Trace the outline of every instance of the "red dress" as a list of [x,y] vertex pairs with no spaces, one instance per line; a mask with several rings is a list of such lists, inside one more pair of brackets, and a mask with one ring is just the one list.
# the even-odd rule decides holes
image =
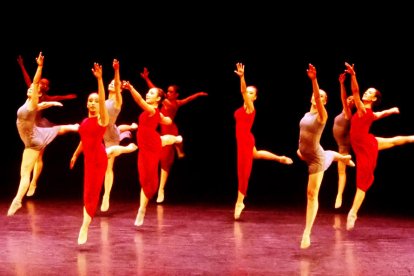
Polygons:
[[100,194],[104,181],[108,160],[103,142],[103,138],[106,128],[98,124],[98,117],[91,117],[83,120],[79,128],[79,132],[83,147],[84,163],[84,204],[87,212],[90,217],[93,218],[96,212],[100,197]]
[[160,135],[156,130],[160,121],[160,113],[157,108],[154,115],[150,117],[148,111],[143,111],[139,116],[139,128],[137,134],[137,143],[139,148],[138,155],[138,170],[140,183],[145,195],[149,199],[151,199],[158,189],[159,169],[159,165],[162,147]]
[[360,118],[356,112],[352,117],[350,133],[351,145],[356,157],[356,184],[359,189],[366,191],[370,188],[374,180],[374,171],[376,166],[378,154],[378,143],[373,134],[369,133],[370,128],[375,118],[372,109],[366,107],[366,113]]
[[[168,134],[176,136],[178,135],[178,128],[174,121],[177,112],[179,107],[176,101],[169,101],[169,105],[163,105],[161,109],[161,113],[165,116],[170,117],[173,123],[169,125],[161,125],[160,127],[161,131],[161,135]],[[174,161],[175,155],[175,145],[168,145],[163,147],[162,146],[161,157],[161,168],[167,171],[169,171]]]
[[252,126],[254,121],[256,112],[255,109],[251,114],[247,114],[243,106],[234,111],[234,117],[236,121],[236,130],[237,152],[237,160],[238,182],[238,190],[244,195],[246,195],[253,162],[253,150],[255,143],[255,139],[251,131]]

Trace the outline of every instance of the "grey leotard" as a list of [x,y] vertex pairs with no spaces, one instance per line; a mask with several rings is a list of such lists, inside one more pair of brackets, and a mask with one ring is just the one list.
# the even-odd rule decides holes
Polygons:
[[121,133],[119,129],[116,124],[116,121],[121,110],[120,108],[116,108],[115,105],[115,101],[112,99],[107,99],[105,103],[109,114],[109,123],[106,129],[104,136],[105,147],[107,147],[115,145],[119,145],[121,140],[125,138],[131,138],[132,136],[131,132],[129,131],[125,131]]
[[105,103],[108,111],[109,117],[109,122],[106,129],[104,136],[104,138],[105,146],[108,147],[114,145],[119,145],[120,141],[120,132],[115,123],[119,114],[121,110],[121,109],[115,107],[115,101],[111,99],[107,99]]
[[330,166],[333,160],[334,156],[334,152],[329,150],[325,151],[320,144],[320,139],[324,129],[325,124],[320,123],[317,119],[317,113],[306,112],[300,122],[299,150],[304,160],[308,166],[308,172],[311,174],[319,172],[324,171]]
[[28,110],[28,100],[17,110],[17,117],[16,124],[20,137],[24,144],[26,148],[37,150],[43,150],[48,144],[54,140],[58,133],[60,126],[46,127],[40,127],[36,126],[35,121],[37,110]]

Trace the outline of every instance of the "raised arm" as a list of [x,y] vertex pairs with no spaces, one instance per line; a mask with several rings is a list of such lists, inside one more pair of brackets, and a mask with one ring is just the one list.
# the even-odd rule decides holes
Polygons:
[[340,87],[341,100],[343,108],[343,112],[345,113],[345,118],[349,120],[350,119],[352,115],[352,111],[351,108],[348,103],[348,96],[346,91],[345,82],[344,84],[346,77],[346,72],[342,72],[339,77]]
[[327,121],[328,115],[324,104],[321,99],[320,90],[317,79],[317,72],[315,67],[311,64],[309,64],[309,66],[307,70],[307,74],[310,79],[312,83],[313,95],[313,97],[315,101],[316,108],[318,112],[318,117],[320,122],[324,123]]
[[346,69],[345,70],[351,77],[351,88],[354,101],[358,113],[364,113],[366,112],[365,107],[361,99],[360,94],[359,86],[357,81],[355,69],[354,71],[354,65],[350,65],[349,63],[345,62]]
[[253,112],[254,110],[254,106],[252,98],[248,97],[247,94],[247,87],[245,79],[244,72],[245,66],[241,63],[237,63],[236,65],[236,69],[234,72],[239,76],[240,80],[240,88],[242,96],[244,101],[244,105],[246,106],[246,112],[249,113]]
[[155,109],[152,105],[148,104],[138,91],[132,86],[129,81],[124,81],[123,84],[123,88],[129,90],[134,100],[142,109],[151,113],[151,115],[155,113]]
[[156,87],[149,77],[149,72],[147,68],[145,66],[143,72],[140,73],[141,76],[145,81],[148,87],[148,88],[152,88]]
[[94,68],[93,66],[92,71],[97,80],[98,86],[98,90],[99,110],[99,115],[98,120],[100,125],[103,126],[107,126],[109,122],[109,116],[105,103],[105,91],[102,76],[102,67],[99,63],[94,63]]
[[115,99],[115,103],[116,107],[120,108],[122,105],[123,101],[121,93],[122,91],[122,85],[120,77],[120,65],[118,60],[116,59],[113,60],[114,77],[114,81]]
[[24,80],[28,88],[31,85],[32,81],[24,65],[24,61],[22,56],[20,54],[17,59],[18,64],[22,72]]
[[33,81],[34,82],[30,85],[29,90],[31,90],[31,95],[29,98],[29,108],[30,110],[34,110],[38,108],[39,98],[39,83],[41,78],[44,60],[44,55],[43,57],[42,52],[40,52],[38,57],[36,59],[37,64],[38,64],[36,72]]

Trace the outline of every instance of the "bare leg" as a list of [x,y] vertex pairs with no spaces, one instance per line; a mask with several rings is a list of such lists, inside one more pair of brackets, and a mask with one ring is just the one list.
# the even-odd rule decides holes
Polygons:
[[43,169],[43,158],[44,150],[45,149],[41,150],[37,159],[34,166],[33,173],[29,188],[26,194],[26,196],[28,196],[29,197],[34,195],[37,185],[38,180]]
[[342,200],[343,192],[345,187],[346,181],[346,165],[342,162],[338,162],[338,189],[336,198],[335,203],[335,208],[337,209],[341,207],[342,205]]
[[284,156],[280,156],[265,150],[257,150],[256,147],[254,147],[253,152],[253,158],[256,159],[263,159],[267,160],[276,161],[283,164],[292,164],[293,162],[291,158]]
[[24,149],[23,153],[21,166],[20,173],[20,181],[17,193],[10,206],[7,213],[7,216],[13,216],[17,210],[21,208],[21,202],[29,187],[31,174],[34,168],[36,160],[38,159],[40,152],[32,149]]
[[348,214],[347,221],[346,229],[348,230],[352,230],[354,228],[355,222],[357,218],[357,214],[362,204],[366,194],[367,193],[361,190],[362,189],[357,188],[352,207],[351,208]]
[[108,158],[113,158],[125,153],[129,153],[134,151],[138,149],[138,148],[134,143],[130,143],[128,146],[124,146],[118,145],[110,146],[106,148],[106,151]]
[[183,148],[183,143],[181,142],[182,143],[177,143],[175,144],[175,148],[178,158],[181,159],[185,157],[185,154]]
[[245,195],[238,191],[237,201],[236,202],[234,214],[234,219],[237,220],[240,218],[241,213],[245,207],[244,202]]
[[129,131],[136,130],[138,127],[139,126],[135,123],[133,123],[129,125],[125,124],[122,124],[118,126],[118,128],[120,132]]
[[323,177],[324,171],[308,175],[307,199],[306,219],[306,223],[301,242],[300,248],[305,249],[309,247],[311,243],[310,238],[311,232],[318,210],[319,204],[318,199],[319,191]]
[[82,226],[81,226],[78,238],[78,244],[81,245],[86,243],[88,236],[88,229],[92,219],[91,218],[87,212],[85,206],[83,209],[83,219]]
[[104,194],[102,199],[101,208],[100,208],[102,212],[104,212],[108,211],[109,207],[109,200],[114,178],[113,167],[115,159],[115,157],[110,157],[112,158],[108,158],[108,163],[105,175],[104,188]]
[[143,224],[146,210],[146,208],[149,202],[149,200],[146,196],[142,188],[141,187],[140,198],[140,205],[136,218],[134,225],[136,226],[140,226]]
[[182,136],[178,135],[178,136],[167,134],[163,135],[161,137],[162,146],[171,145],[177,143],[182,143],[183,139],[182,140]]
[[352,160],[352,156],[349,154],[341,154],[335,151],[331,151],[334,152],[334,161],[341,162],[342,162],[346,165],[351,167],[355,167],[355,163]]
[[79,128],[79,124],[71,124],[69,125],[61,125],[58,133],[60,135],[64,134],[68,132],[77,132]]
[[158,192],[158,196],[156,202],[158,203],[162,203],[164,200],[164,190],[168,177],[169,173],[170,172],[166,170],[161,168],[160,181]]
[[414,143],[414,135],[410,135],[412,136],[397,136],[389,138],[376,137],[376,138],[378,142],[378,149],[380,150],[387,149],[391,148],[395,146],[398,146],[409,143]]

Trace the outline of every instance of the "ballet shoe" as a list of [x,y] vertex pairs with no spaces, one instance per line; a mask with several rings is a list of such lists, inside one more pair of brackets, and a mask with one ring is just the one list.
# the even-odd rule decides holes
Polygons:
[[243,203],[238,203],[235,205],[234,218],[236,220],[238,220],[240,218],[242,210],[246,207],[245,206]]
[[347,220],[346,229],[349,231],[353,229],[355,225],[355,222],[357,218],[358,217],[354,214],[349,213],[347,217]]
[[103,212],[107,212],[109,208],[109,197],[104,196],[102,200],[101,206],[100,210]]
[[179,136],[176,136],[176,140],[175,143],[182,143],[183,141],[183,137],[181,135],[177,135]]
[[83,227],[81,227],[78,238],[78,245],[82,245],[86,243],[88,236],[88,229]]
[[301,249],[306,249],[310,247],[311,243],[310,239],[310,235],[306,234],[303,234],[300,246]]
[[164,193],[165,192],[161,191],[159,193],[158,191],[158,196],[156,200],[157,203],[162,203],[164,200]]
[[145,215],[145,210],[141,210],[141,207],[138,211],[136,219],[134,225],[137,226],[141,226],[143,224]]
[[26,194],[27,197],[30,197],[34,195],[36,189],[36,185],[34,185],[30,184],[29,188]]
[[8,216],[13,216],[17,210],[21,208],[22,206],[22,205],[21,201],[13,200],[8,210],[7,215]]
[[342,205],[342,198],[338,198],[337,196],[335,203],[335,209],[337,209],[341,207]]

